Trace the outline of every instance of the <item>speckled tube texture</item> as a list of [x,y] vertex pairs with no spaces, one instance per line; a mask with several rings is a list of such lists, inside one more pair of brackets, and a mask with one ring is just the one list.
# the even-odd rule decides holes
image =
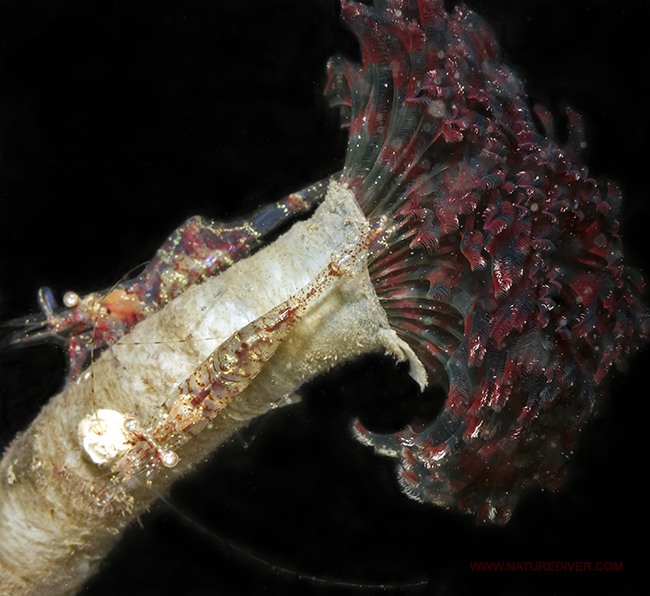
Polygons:
[[137,326],[134,331],[101,355],[88,372],[51,400],[31,426],[10,445],[0,465],[0,594],[73,593],[81,587],[119,537],[123,529],[178,477],[192,468],[247,421],[277,405],[307,380],[340,362],[369,351],[384,350],[401,359],[411,358],[414,377],[424,384],[423,369],[410,350],[391,329],[370,282],[363,255],[318,298],[253,382],[202,432],[178,449],[179,463],[131,489],[118,486],[109,468],[94,462],[84,450],[79,435],[79,423],[98,410],[113,411],[137,419],[144,428],[159,416],[161,405],[207,356],[232,334],[301,290],[337,256],[357,246],[368,225],[349,190],[333,183],[325,202],[308,221],[298,223],[275,243],[218,276],[192,288]]

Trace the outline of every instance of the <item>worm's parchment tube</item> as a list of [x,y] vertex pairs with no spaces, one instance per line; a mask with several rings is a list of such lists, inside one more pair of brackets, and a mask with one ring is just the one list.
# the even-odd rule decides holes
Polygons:
[[[316,218],[287,249],[253,270],[240,266],[214,280],[208,294],[198,287],[141,326],[141,330],[110,347],[88,376],[47,407],[33,428],[13,443],[3,463],[3,513],[13,519],[0,522],[8,547],[3,555],[12,591],[32,580],[64,591],[89,570],[130,516],[206,450],[309,376],[348,356],[382,347],[398,354],[413,350],[423,364],[411,357],[413,375],[423,384],[425,375],[448,390],[444,408],[437,417],[381,435],[357,422],[355,432],[364,443],[398,460],[398,478],[407,496],[470,514],[482,521],[506,523],[523,491],[561,486],[578,436],[600,403],[608,371],[634,351],[650,332],[640,276],[624,262],[619,226],[620,195],[615,185],[596,181],[582,165],[583,136],[580,116],[568,110],[566,143],[556,137],[549,111],[530,107],[520,77],[501,60],[498,44],[486,23],[466,7],[447,13],[439,0],[377,0],[373,6],[343,1],[343,19],[360,41],[362,61],[358,64],[338,55],[329,64],[328,96],[340,110],[351,135],[341,180],[354,195],[346,216],[320,226]],[[368,257],[369,285],[351,271],[322,295],[241,397],[229,403],[212,433],[201,432],[176,451],[153,431],[162,403],[228,338],[297,294],[352,244],[344,229],[356,220],[355,202],[371,226],[386,226],[385,243]],[[21,548],[11,542],[18,529],[39,556],[57,526],[63,530],[52,551],[37,568],[20,562]],[[83,518],[89,503],[106,528]],[[327,345],[330,330],[345,346]],[[362,296],[377,294],[383,310]],[[139,356],[125,355],[136,344]],[[299,361],[281,357],[300,353]],[[22,505],[38,515],[20,513]],[[351,306],[366,301],[367,310]],[[60,505],[63,491],[70,504]]]
[[[163,402],[217,346],[238,330],[299,292],[337,256],[356,248],[369,227],[349,190],[333,183],[326,200],[309,221],[298,223],[275,243],[218,276],[190,290],[140,324],[122,340],[125,345],[138,344],[138,350],[123,350],[119,341],[93,364],[91,370],[49,403],[29,430],[12,443],[0,467],[0,553],[2,588],[10,592],[75,591],[92,572],[125,527],[180,475],[197,463],[247,421],[271,408],[311,377],[361,353],[383,349],[400,359],[411,358],[415,377],[424,384],[423,369],[408,346],[390,328],[369,279],[363,253],[317,297],[253,382],[202,431],[178,449],[178,465],[164,469],[131,489],[120,484],[103,463],[128,446],[128,434],[115,434],[114,445],[89,446],[78,436],[80,423],[98,418],[98,425],[110,425],[108,411],[139,422],[144,428],[160,417]],[[97,427],[82,426],[82,432],[97,433]]]

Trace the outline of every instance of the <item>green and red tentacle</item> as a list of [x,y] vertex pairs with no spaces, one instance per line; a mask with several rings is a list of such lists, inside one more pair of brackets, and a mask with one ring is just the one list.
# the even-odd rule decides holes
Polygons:
[[624,265],[618,222],[620,195],[614,184],[596,182],[580,162],[582,131],[579,117],[569,110],[569,141],[561,147],[552,135],[552,119],[545,109],[530,110],[521,80],[501,59],[497,42],[487,24],[463,6],[448,15],[441,0],[377,0],[370,6],[342,0],[342,17],[360,41],[362,65],[337,57],[330,61],[328,95],[341,112],[350,135],[343,177],[373,225],[383,220],[386,232],[369,263],[370,274],[393,327],[410,344],[427,367],[431,381],[449,388],[443,412],[427,426],[385,435],[373,434],[357,422],[355,429],[361,440],[400,459],[400,480],[405,492],[414,498],[473,513],[482,519],[506,521],[524,488],[559,486],[579,430],[597,405],[607,371],[650,334],[648,312],[639,299],[642,283],[638,273]]

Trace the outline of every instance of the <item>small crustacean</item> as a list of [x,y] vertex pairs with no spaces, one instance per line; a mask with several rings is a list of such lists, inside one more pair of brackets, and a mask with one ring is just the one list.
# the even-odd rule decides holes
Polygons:
[[[337,57],[330,64],[330,96],[343,110],[350,137],[343,172],[329,186],[326,199],[307,222],[299,222],[266,248],[198,284],[188,282],[183,233],[143,285],[152,292],[154,307],[169,299],[157,287],[174,288],[176,263],[182,268],[180,286],[192,285],[97,358],[88,373],[66,387],[8,448],[0,464],[0,569],[8,569],[0,593],[41,593],[78,588],[121,530],[159,494],[252,419],[270,410],[312,378],[363,354],[382,351],[411,363],[411,375],[421,386],[441,386],[447,393],[439,413],[387,431],[359,421],[353,426],[359,440],[395,460],[400,486],[409,497],[491,522],[506,524],[523,493],[556,488],[562,483],[581,430],[601,402],[607,373],[650,337],[650,314],[642,299],[643,281],[625,262],[619,228],[619,192],[589,176],[572,145],[580,126],[569,116],[569,144],[561,144],[543,124],[549,119],[531,112],[520,78],[503,62],[493,33],[481,19],[463,6],[448,14],[443,0],[375,0],[372,4],[342,0],[342,17],[359,40],[361,63]],[[377,235],[349,275],[340,275],[348,253],[371,228]]]
[[12,322],[27,330],[16,333],[10,341],[15,344],[31,343],[52,337],[66,344],[69,361],[68,379],[75,379],[87,365],[90,358],[125,335],[139,322],[162,307],[189,287],[225,269],[250,254],[263,240],[300,214],[308,212],[323,199],[330,179],[324,179],[269,205],[262,207],[248,218],[228,223],[224,223],[197,216],[191,217],[170,235],[139,275],[121,282],[109,289],[82,296],[71,290],[63,295],[63,307],[58,307],[51,288],[43,287],[38,291],[38,300],[42,315]]
[[[215,349],[178,387],[178,394],[165,402],[157,419],[146,430],[137,418],[125,416],[109,410],[102,410],[89,415],[80,423],[79,434],[87,454],[97,463],[109,464],[115,476],[111,483],[127,489],[136,487],[142,478],[149,482],[161,467],[173,467],[180,461],[176,451],[210,424],[258,375],[305,313],[359,257],[373,235],[369,234],[357,247],[333,257],[329,265],[301,290],[271,310],[235,332]],[[100,437],[119,437],[117,442],[111,438],[112,446],[98,449],[96,439]]]

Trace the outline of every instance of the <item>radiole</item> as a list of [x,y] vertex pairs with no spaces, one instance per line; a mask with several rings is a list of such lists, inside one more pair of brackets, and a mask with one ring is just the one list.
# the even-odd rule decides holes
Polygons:
[[[311,379],[367,353],[383,353],[405,363],[419,387],[442,386],[447,397],[435,417],[380,433],[359,419],[352,425],[355,437],[395,462],[397,483],[407,497],[490,523],[507,524],[523,495],[562,487],[580,434],[602,402],[609,373],[649,339],[650,321],[641,274],[624,259],[620,228],[621,193],[615,184],[592,177],[583,164],[583,123],[574,111],[567,111],[567,136],[556,135],[548,110],[529,105],[521,77],[505,63],[492,30],[477,14],[462,5],[449,13],[441,0],[377,0],[371,5],[342,0],[342,19],[359,42],[360,58],[336,56],[329,61],[326,96],[339,111],[349,137],[343,167],[338,172],[231,225],[193,217],[171,234],[141,273],[100,292],[65,294],[60,309],[47,288],[38,294],[43,316],[24,320],[27,330],[14,336],[15,344],[55,336],[67,344],[71,374],[67,386],[9,446],[0,465],[0,587],[9,591],[59,591],[79,588],[123,530],[162,493],[252,419],[271,410]],[[264,239],[283,228],[276,240]]]

